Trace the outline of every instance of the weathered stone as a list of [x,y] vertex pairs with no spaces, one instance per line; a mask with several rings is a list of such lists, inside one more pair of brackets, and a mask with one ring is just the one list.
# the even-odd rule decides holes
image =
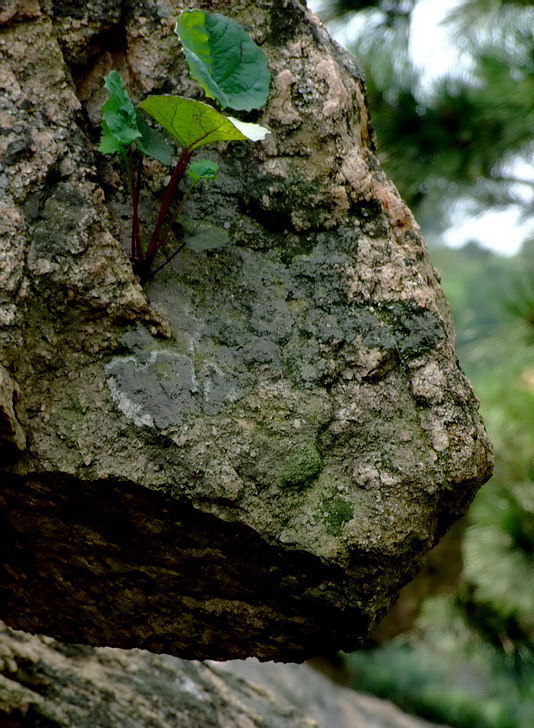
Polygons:
[[168,728],[198,728],[205,726],[228,728],[431,728],[431,724],[406,715],[387,702],[338,687],[305,665],[262,664],[252,660],[222,663],[187,661],[165,655],[155,655],[139,650],[126,651],[115,649],[60,644],[48,638],[32,636],[6,629],[0,624],[0,725],[10,728],[41,726],[48,728]]
[[26,437],[16,413],[15,408],[15,404],[19,396],[19,390],[6,369],[0,364],[0,452],[5,456],[14,455],[25,449],[26,445]]
[[[118,19],[108,13],[110,3],[55,3],[51,10],[6,27],[0,35],[4,172],[1,317],[1,361],[21,389],[20,420],[30,443],[16,462],[3,465],[0,482],[0,615],[12,626],[76,642],[146,648],[192,658],[261,657],[296,661],[321,652],[357,647],[438,538],[462,514],[491,469],[491,456],[474,397],[456,362],[449,314],[416,223],[375,160],[361,73],[297,0],[210,2],[209,8],[229,13],[246,26],[267,51],[274,77],[272,98],[259,119],[273,131],[264,144],[221,144],[208,153],[221,164],[220,179],[188,201],[192,216],[213,220],[228,231],[232,244],[221,251],[181,254],[142,290],[121,246],[128,241],[127,192],[110,161],[93,152],[103,73],[118,67],[136,99],[151,91],[187,93],[191,88],[172,28],[172,15],[190,3],[148,2],[125,3]],[[153,217],[163,171],[152,164],[142,217]],[[94,40],[88,59],[78,26]]]

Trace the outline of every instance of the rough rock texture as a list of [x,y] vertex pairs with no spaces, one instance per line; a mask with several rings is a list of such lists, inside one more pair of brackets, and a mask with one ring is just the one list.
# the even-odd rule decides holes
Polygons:
[[235,661],[224,663],[187,661],[137,650],[127,652],[115,649],[60,644],[49,638],[31,636],[3,628],[0,622],[0,725],[4,728],[145,728],[202,728],[212,726],[219,728],[433,728],[431,724],[406,715],[387,702],[338,687],[305,665],[288,665],[251,661]]
[[[230,14],[246,26],[268,54],[273,74],[272,98],[258,120],[273,131],[264,144],[221,144],[208,153],[222,165],[219,181],[190,199],[188,212],[226,227],[232,243],[221,252],[182,254],[142,290],[122,246],[128,241],[127,196],[118,167],[94,151],[104,75],[112,66],[121,72],[135,100],[150,92],[198,93],[190,81],[172,29],[176,13],[190,3],[161,0],[12,2],[0,14],[1,245],[0,256],[0,445],[5,453],[0,474],[0,616],[12,627],[77,642],[163,651],[183,657],[223,659],[255,655],[261,659],[299,660],[327,651],[356,648],[420,564],[424,554],[463,512],[491,470],[491,456],[474,397],[456,362],[449,314],[416,223],[375,160],[361,73],[297,0],[218,0],[203,5]],[[152,218],[165,171],[154,164],[148,170],[152,190],[143,202],[142,219]]]
[[427,556],[423,568],[416,577],[402,588],[396,602],[383,619],[375,625],[369,636],[369,644],[385,643],[414,627],[424,602],[428,597],[440,594],[451,594],[457,590],[461,580],[462,572],[462,541],[468,519],[464,518],[458,521],[445,535],[438,544]]

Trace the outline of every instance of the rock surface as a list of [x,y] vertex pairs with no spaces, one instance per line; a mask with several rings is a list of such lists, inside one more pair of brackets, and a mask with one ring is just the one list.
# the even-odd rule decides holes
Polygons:
[[197,728],[211,726],[226,728],[431,728],[431,724],[406,715],[387,702],[338,687],[306,665],[289,665],[257,662],[251,660],[220,663],[188,661],[138,650],[126,651],[115,649],[60,644],[49,638],[31,636],[3,628],[0,622],[0,725],[4,728],[123,728],[128,725],[137,728]]
[[[218,145],[208,153],[222,165],[220,179],[188,202],[192,216],[216,220],[230,235],[231,245],[221,251],[182,254],[142,290],[122,246],[128,241],[127,196],[118,168],[95,152],[104,73],[117,67],[136,100],[151,92],[195,93],[172,30],[175,14],[190,3],[142,0],[122,4],[100,0],[84,4],[64,2],[12,2],[0,16],[1,153],[0,348],[0,444],[7,447],[0,474],[0,615],[10,626],[72,642],[151,649],[193,659],[246,657],[298,661],[320,653],[357,647],[440,536],[465,510],[492,468],[490,450],[471,390],[457,364],[449,314],[415,220],[377,164],[360,71],[297,0],[271,0],[203,3],[241,21],[267,52],[273,74],[272,96],[259,121],[273,131],[264,144]],[[143,217],[152,217],[165,171],[152,166]]]

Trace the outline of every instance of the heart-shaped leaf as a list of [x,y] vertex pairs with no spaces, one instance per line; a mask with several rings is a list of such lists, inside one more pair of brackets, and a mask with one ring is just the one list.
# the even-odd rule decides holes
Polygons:
[[229,239],[229,235],[227,231],[222,228],[205,221],[201,221],[195,220],[185,215],[181,215],[176,219],[184,232],[184,244],[196,252],[201,252],[222,247],[228,243]]
[[223,108],[229,107],[236,110],[261,109],[267,102],[271,77],[265,52],[255,44],[243,27],[231,19],[222,15],[196,9],[183,11],[177,20],[175,30],[181,41],[192,78],[200,84],[208,97],[216,99]]
[[191,162],[187,169],[187,174],[194,183],[204,180],[213,180],[217,178],[219,167],[217,163],[209,159],[199,159]]
[[[246,126],[245,130],[239,129],[235,123],[207,104],[202,102],[177,96],[149,96],[138,106],[152,117],[173,136],[182,148],[192,151],[204,145],[220,141],[245,140],[253,140],[264,137],[269,131],[258,125],[244,125],[240,122],[241,127]],[[257,130],[255,138],[250,131],[246,133],[248,127],[255,127],[259,130],[263,130],[263,136],[259,138]]]

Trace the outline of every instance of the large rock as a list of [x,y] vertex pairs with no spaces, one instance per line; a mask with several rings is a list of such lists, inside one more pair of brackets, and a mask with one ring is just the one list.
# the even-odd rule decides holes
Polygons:
[[389,703],[336,686],[307,666],[261,663],[251,660],[222,663],[187,661],[165,655],[155,655],[139,650],[126,651],[115,649],[60,644],[49,638],[32,636],[4,628],[0,622],[0,725],[4,728],[42,727],[51,728],[123,728],[130,725],[139,728],[197,728],[208,726],[227,728],[431,728],[431,724],[406,715]]
[[[190,3],[142,0],[129,3],[45,3],[13,1],[2,15],[1,53],[2,245],[0,442],[4,455],[0,480],[0,616],[13,627],[74,642],[148,649],[196,659],[256,656],[262,659],[298,660],[327,651],[356,648],[443,532],[463,513],[491,470],[489,447],[471,390],[457,364],[449,314],[416,223],[376,161],[360,71],[297,0],[207,2],[245,24],[268,54],[274,78],[271,99],[260,119],[273,133],[263,145],[220,145],[209,154],[221,164],[220,180],[192,197],[189,210],[228,229],[232,243],[220,253],[183,253],[142,290],[121,244],[128,239],[127,195],[118,170],[94,151],[104,75],[112,66],[120,70],[137,99],[151,91],[190,92],[171,17]],[[151,166],[151,192],[144,203],[143,217],[152,216],[163,173]]]

